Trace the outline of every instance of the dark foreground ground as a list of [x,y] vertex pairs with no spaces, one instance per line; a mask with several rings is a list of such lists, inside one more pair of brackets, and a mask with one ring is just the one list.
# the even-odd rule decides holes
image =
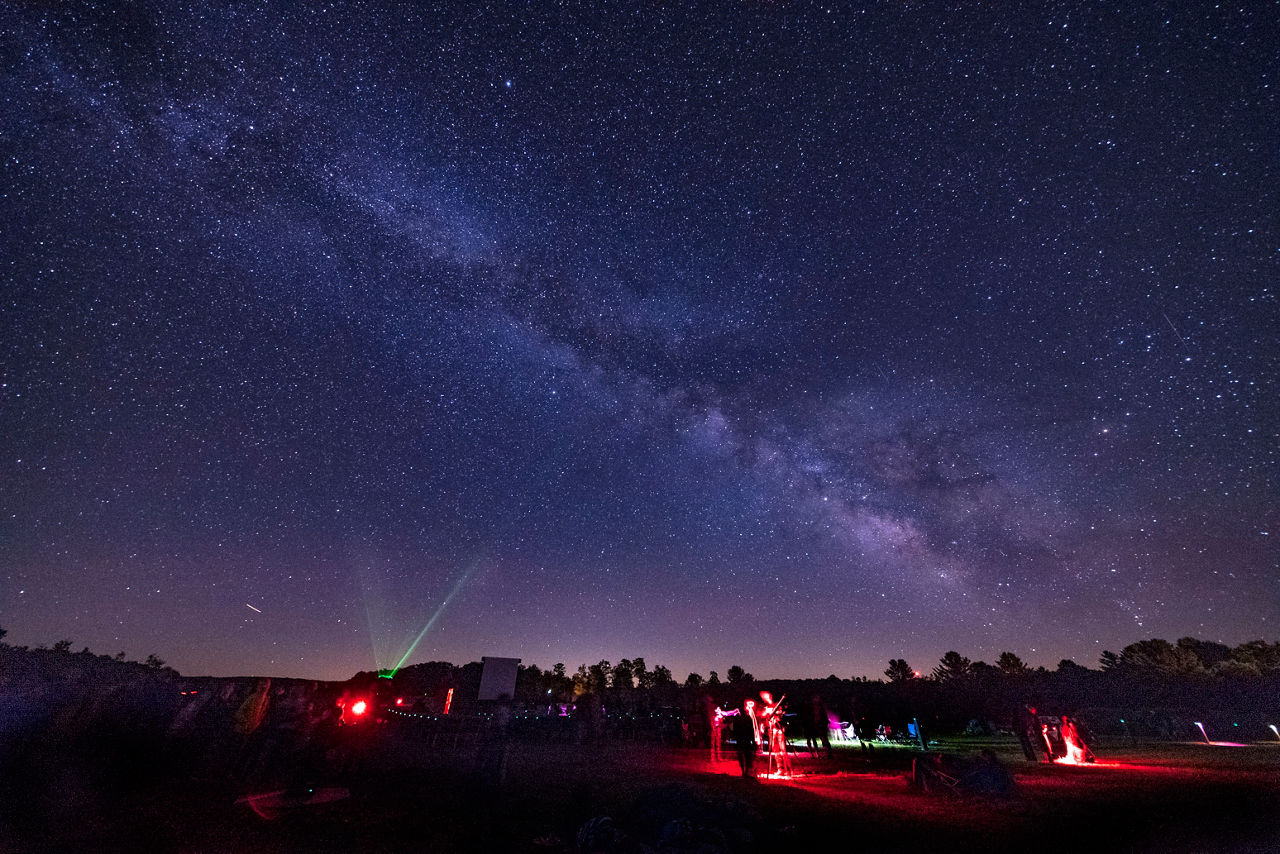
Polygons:
[[279,788],[270,768],[256,770],[256,783],[233,782],[233,777],[185,774],[180,761],[147,754],[146,745],[129,745],[112,757],[84,757],[50,749],[6,770],[0,816],[0,851],[261,852],[571,852],[581,850],[726,852],[925,851],[937,854],[972,851],[1280,852],[1280,743],[1218,748],[1194,743],[1101,747],[1098,766],[1056,766],[1027,764],[1012,741],[952,741],[941,746],[961,756],[992,746],[1013,772],[1017,788],[1010,797],[924,793],[909,787],[905,778],[913,753],[905,748],[882,748],[869,757],[855,748],[838,748],[834,759],[799,758],[793,780],[741,780],[731,759],[713,764],[705,752],[633,744],[585,746],[510,743],[503,766],[500,747],[478,753],[379,733],[344,767],[318,767],[310,784],[347,791],[349,796],[324,804],[245,804],[244,795]]

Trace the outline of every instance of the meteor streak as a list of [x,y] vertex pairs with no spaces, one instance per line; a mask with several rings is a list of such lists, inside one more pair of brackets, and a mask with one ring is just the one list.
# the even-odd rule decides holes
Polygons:
[[248,608],[256,613],[263,613],[259,609],[250,604],[245,603],[247,608]]

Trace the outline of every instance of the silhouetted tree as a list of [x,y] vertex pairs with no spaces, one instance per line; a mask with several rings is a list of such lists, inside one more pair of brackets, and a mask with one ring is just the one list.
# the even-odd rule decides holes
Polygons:
[[608,660],[602,660],[596,664],[587,668],[588,672],[587,689],[593,693],[600,693],[609,687],[609,679],[613,668]]
[[632,660],[632,669],[635,679],[636,687],[642,689],[647,689],[652,687],[652,676],[643,657],[637,657]]
[[984,661],[979,660],[971,664],[968,675],[976,680],[980,684],[991,684],[998,678],[1004,675],[1002,671],[997,667],[989,664]]
[[704,680],[702,676],[694,671],[688,674],[684,684],[687,687],[692,688],[696,688],[702,685]]
[[1203,672],[1204,668],[1196,654],[1189,649],[1172,644],[1165,640],[1157,638],[1136,642],[1125,647],[1119,655],[1121,666],[1169,674],[1185,674]]
[[675,684],[672,672],[666,667],[662,665],[656,665],[649,675],[649,685],[653,688],[664,688],[669,687]]
[[712,670],[707,681],[707,685],[717,685],[721,684],[719,676],[717,671]]
[[1100,666],[1103,671],[1110,671],[1119,667],[1120,663],[1118,655],[1110,650],[1104,650],[1099,658],[1099,662]]
[[1216,665],[1213,669],[1213,674],[1230,679],[1251,679],[1261,677],[1262,671],[1257,665],[1251,662],[1244,662],[1231,658]]
[[1014,677],[1025,675],[1028,671],[1027,667],[1017,654],[1010,652],[1002,652],[997,661],[996,665],[1000,672],[1007,676]]
[[144,662],[146,666],[156,669],[160,669],[165,666],[165,662],[154,654],[149,654]]
[[1223,644],[1209,641],[1204,641],[1191,637],[1183,637],[1176,642],[1178,648],[1189,652],[1197,658],[1203,668],[1208,670],[1227,660],[1231,657],[1231,648]]
[[544,684],[543,671],[535,664],[517,666],[517,675],[515,693],[515,698],[523,702],[527,702],[540,700],[546,693],[547,689]]
[[629,659],[623,658],[612,669],[612,677],[611,684],[614,689],[632,689],[634,686],[634,677],[633,662]]
[[962,656],[956,651],[948,651],[941,659],[939,665],[934,668],[932,675],[938,682],[946,682],[969,675],[972,669],[972,665],[969,659]]
[[558,662],[553,667],[546,675],[553,693],[562,699],[566,699],[573,688],[573,680],[566,674],[566,665],[562,662]]
[[1280,668],[1280,642],[1269,644],[1263,640],[1255,640],[1239,645],[1231,650],[1231,658],[1238,662],[1255,665],[1260,671]]
[[727,676],[729,684],[735,684],[755,681],[753,675],[747,672],[741,667],[737,665],[732,665],[727,672]]
[[889,678],[890,682],[902,682],[915,678],[915,672],[905,659],[889,659],[889,666],[885,669],[884,674]]
[[53,644],[52,651],[64,653],[69,652],[71,647],[71,641],[68,639],[61,639]]

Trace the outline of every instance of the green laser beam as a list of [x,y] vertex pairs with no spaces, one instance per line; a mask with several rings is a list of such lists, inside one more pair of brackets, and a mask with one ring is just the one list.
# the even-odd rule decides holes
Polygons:
[[365,578],[361,578],[360,589],[366,615],[366,623],[369,629],[368,635],[372,653],[375,664],[381,664],[378,647],[378,643],[374,627],[374,622],[370,606],[370,598],[369,585]]
[[478,559],[459,580],[441,603],[398,662],[394,667],[390,668],[390,672],[393,676],[404,664],[407,659],[412,655],[416,648],[441,615],[450,602],[462,588],[466,581],[471,577],[479,563]]

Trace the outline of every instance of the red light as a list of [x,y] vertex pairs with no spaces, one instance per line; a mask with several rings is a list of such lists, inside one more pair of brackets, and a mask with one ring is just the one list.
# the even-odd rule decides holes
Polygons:
[[354,715],[363,715],[367,709],[367,703],[363,700],[359,700],[352,705],[351,710]]
[[403,698],[397,698],[396,701],[396,705],[399,706],[403,705]]

